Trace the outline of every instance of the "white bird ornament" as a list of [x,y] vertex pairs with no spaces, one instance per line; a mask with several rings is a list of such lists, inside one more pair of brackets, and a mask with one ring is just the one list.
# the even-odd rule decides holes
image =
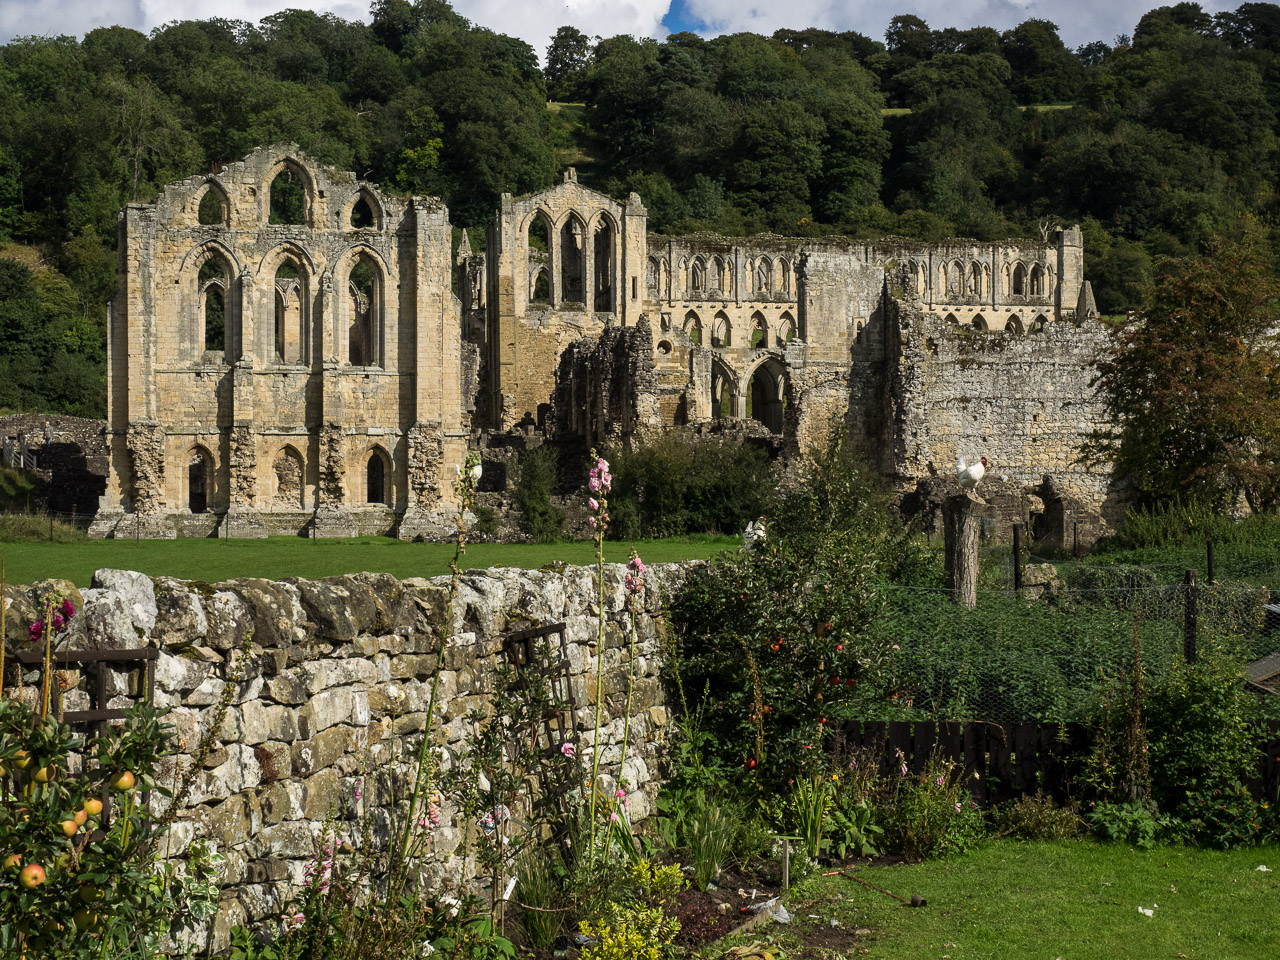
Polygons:
[[985,456],[981,457],[979,462],[967,466],[963,455],[958,461],[956,468],[956,475],[960,484],[965,490],[973,491],[984,476],[987,464]]

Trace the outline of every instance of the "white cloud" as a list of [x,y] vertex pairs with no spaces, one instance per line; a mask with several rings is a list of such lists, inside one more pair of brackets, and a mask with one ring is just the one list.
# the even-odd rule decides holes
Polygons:
[[[1069,5],[1053,0],[1029,0],[1015,3],[1008,0],[916,0],[910,3],[889,4],[865,0],[790,0],[786,3],[743,3],[739,0],[685,0],[688,13],[705,21],[714,33],[756,32],[768,35],[780,28],[800,29],[815,26],[838,31],[855,30],[880,41],[893,15],[913,14],[925,20],[932,28],[988,26],[1003,31],[1033,17],[1054,22],[1067,45],[1073,47],[1098,39],[1110,43],[1118,33],[1130,34],[1144,12],[1162,4],[1148,0],[1077,0]],[[1201,0],[1201,6],[1210,13],[1239,5],[1228,0]]]
[[[1066,43],[1072,47],[1094,40],[1110,42],[1117,33],[1131,33],[1143,12],[1160,4],[1151,0],[1078,0],[1070,5],[1048,0],[918,0],[905,4],[887,4],[880,0],[724,0],[684,0],[687,15],[707,22],[706,34],[752,31],[768,35],[780,28],[818,27],[835,30],[855,30],[881,40],[891,17],[899,13],[913,13],[935,28],[986,26],[1004,30],[1032,17],[1055,21]],[[72,34],[79,36],[96,27],[117,24],[148,32],[156,26],[176,20],[218,17],[255,22],[284,8],[303,7],[353,20],[369,21],[369,2],[357,0],[226,0],[215,7],[195,0],[0,0],[0,43],[15,36]],[[589,35],[613,36],[619,34],[662,37],[667,33],[661,22],[672,4],[669,0],[454,0],[454,9],[475,23],[526,40],[541,57],[557,27],[571,24]],[[1238,0],[1200,0],[1207,12],[1235,8]]]
[[613,36],[621,34],[640,36],[665,36],[667,31],[660,25],[670,6],[670,0],[557,0],[532,0],[514,3],[509,0],[454,0],[454,9],[475,23],[503,33],[519,37],[529,43],[542,59],[553,34],[560,26],[573,25],[589,36]]

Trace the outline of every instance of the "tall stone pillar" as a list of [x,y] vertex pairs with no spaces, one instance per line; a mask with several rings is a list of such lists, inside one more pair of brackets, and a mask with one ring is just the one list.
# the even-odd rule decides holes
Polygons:
[[257,472],[257,437],[254,424],[255,403],[254,362],[251,356],[245,356],[234,365],[232,372],[232,419],[228,447],[228,509],[223,518],[220,534],[229,538],[264,538],[269,534],[256,504]]

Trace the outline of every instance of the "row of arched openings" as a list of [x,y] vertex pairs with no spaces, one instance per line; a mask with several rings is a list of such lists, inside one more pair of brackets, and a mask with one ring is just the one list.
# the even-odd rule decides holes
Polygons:
[[529,252],[529,302],[536,305],[589,304],[594,311],[609,312],[616,310],[615,280],[618,236],[612,220],[604,214],[594,217],[589,226],[577,213],[570,213],[557,230],[547,212],[539,210],[531,217],[526,234],[526,245]]
[[[975,330],[985,332],[1004,332],[1019,335],[1029,332],[1033,333],[1042,331],[1048,322],[1047,317],[1043,314],[1036,315],[1028,327],[1024,327],[1022,319],[1017,314],[1009,314],[1001,324],[997,317],[992,321],[988,321],[984,315],[978,313],[968,321],[967,325]],[[959,325],[960,321],[954,314],[948,313],[944,319],[949,323]]]
[[[986,298],[992,295],[990,264],[977,261],[964,262],[957,259],[940,263],[937,268],[934,299]],[[1013,296],[1044,297],[1052,286],[1053,269],[1036,262],[1029,266],[1019,261],[1012,264],[1004,264],[1001,273],[1001,289],[1004,294]],[[928,293],[928,266],[923,263],[907,261],[907,275],[913,279],[915,297],[924,298]]]
[[[734,277],[735,271],[733,262],[720,256],[705,257],[698,255],[690,259],[680,259],[677,280],[678,288],[672,291],[670,269],[666,258],[649,257],[646,270],[646,290],[651,299],[679,297],[682,290],[691,299],[737,296]],[[784,257],[774,261],[767,257],[747,259],[744,272],[749,279],[748,295],[771,297],[775,294],[789,297],[791,289],[791,263]]]
[[[267,186],[266,221],[268,225],[291,225],[318,226],[314,221],[311,180],[300,165],[285,160],[279,167]],[[227,192],[216,180],[209,179],[195,196],[196,221],[200,226],[232,227],[231,206]],[[350,199],[338,217],[351,229],[380,229],[384,211],[372,191],[362,187]]]
[[[303,510],[308,509],[305,461],[295,446],[287,445],[278,452],[272,463],[273,490],[271,494],[271,505],[282,508]],[[194,514],[207,513],[213,505],[215,484],[215,459],[207,448],[197,444],[189,451],[187,470],[187,509]],[[367,452],[363,474],[363,503],[392,505],[391,488],[392,466],[390,457],[382,447],[376,445]]]
[[[359,251],[351,261],[339,306],[341,312],[340,327],[344,332],[345,362],[353,366],[381,366],[385,364],[383,327],[385,278],[377,260],[366,251]],[[272,276],[271,354],[275,363],[304,364],[311,362],[315,353],[312,349],[312,323],[314,290],[304,256],[290,252],[282,254]],[[212,244],[201,251],[196,284],[196,314],[192,342],[203,344],[204,351],[240,356],[245,346],[239,342],[238,305],[232,296],[233,272],[229,256]]]
[[[706,340],[703,322],[697,311],[691,310],[686,313],[682,328],[692,343],[720,348],[742,345],[736,337],[746,337],[746,346],[759,349],[783,349],[796,335],[796,325],[790,311],[784,311],[772,328],[763,313],[756,311],[751,314],[748,330],[735,332],[732,321],[726,312],[717,310],[710,323],[710,338]],[[667,330],[667,324],[664,316],[663,329]]]

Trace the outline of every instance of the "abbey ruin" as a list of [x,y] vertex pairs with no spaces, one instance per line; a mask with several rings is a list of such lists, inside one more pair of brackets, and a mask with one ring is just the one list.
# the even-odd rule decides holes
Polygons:
[[281,145],[259,149],[241,162],[169,186],[155,203],[129,205],[120,219],[120,287],[110,320],[108,397],[109,483],[92,534],[141,537],[388,533],[404,538],[433,537],[447,530],[452,476],[469,448],[511,434],[598,443],[643,440],[669,430],[760,434],[791,455],[820,443],[834,425],[865,443],[879,469],[903,493],[964,457],[986,456],[1010,488],[1032,491],[1049,475],[1056,488],[1094,511],[1109,500],[1109,475],[1077,463],[1079,439],[1100,417],[1088,383],[1104,336],[1084,273],[1080,230],[1054,229],[1041,241],[919,243],[914,241],[653,235],[639,195],[620,202],[578,184],[572,170],[553,188],[519,199],[504,194],[481,253],[473,253],[464,231],[455,251],[447,209],[437,198],[398,198]]

